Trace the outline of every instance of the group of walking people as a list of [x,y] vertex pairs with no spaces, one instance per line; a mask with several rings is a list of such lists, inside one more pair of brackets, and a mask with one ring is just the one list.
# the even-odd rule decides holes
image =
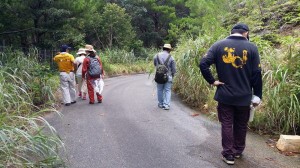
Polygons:
[[89,104],[95,104],[95,94],[97,99],[98,103],[102,103],[103,98],[102,93],[104,85],[103,79],[105,74],[103,69],[102,62],[96,51],[92,45],[86,44],[85,48],[81,48],[78,50],[76,60],[73,55],[69,53],[70,49],[69,45],[62,45],[60,52],[52,59],[57,63],[60,74],[60,87],[62,92],[62,96],[63,102],[65,106],[69,106],[72,104],[76,103],[77,96],[76,93],[76,86],[78,83],[78,96],[85,100],[87,99],[87,93],[89,97]]
[[[217,87],[214,99],[218,102],[218,117],[221,124],[222,148],[223,146],[222,158],[225,163],[232,165],[236,158],[240,158],[245,148],[247,125],[250,115],[250,106],[256,107],[260,104],[262,96],[262,80],[260,60],[257,47],[252,43],[249,42],[249,28],[246,24],[240,23],[233,26],[231,33],[228,37],[215,43],[211,47],[201,60],[199,67],[202,74],[206,81],[211,85]],[[62,88],[64,102],[66,106],[76,102],[75,81],[75,77],[74,70],[77,69],[76,76],[77,76],[79,94],[84,100],[88,91],[90,104],[94,104],[94,94],[96,94],[98,102],[101,103],[103,98],[101,94],[103,87],[103,81],[104,73],[101,60],[91,45],[87,45],[78,51],[76,60],[68,51],[69,47],[64,44],[61,49],[61,53],[53,58],[58,64],[60,72],[61,90]],[[168,111],[171,106],[171,92],[173,80],[176,73],[176,64],[174,59],[171,55],[172,48],[170,44],[163,45],[163,51],[154,56],[153,62],[156,69],[155,80],[157,84],[157,93],[158,107]],[[210,68],[215,63],[218,80],[212,74]]]

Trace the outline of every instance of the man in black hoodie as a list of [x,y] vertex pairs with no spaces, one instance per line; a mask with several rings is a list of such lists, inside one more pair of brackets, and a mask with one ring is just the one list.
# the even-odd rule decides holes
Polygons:
[[[219,120],[222,126],[222,145],[223,149],[222,153],[224,162],[228,164],[234,164],[234,158],[239,158],[244,150],[245,148],[245,143],[247,128],[250,112],[250,105],[256,106],[259,104],[262,97],[262,81],[260,60],[257,47],[252,43],[249,42],[249,28],[246,24],[238,23],[232,28],[230,36],[222,40],[214,43],[202,59],[199,66],[202,74],[206,81],[210,84],[217,87],[214,99],[219,102],[217,107]],[[210,70],[211,64],[215,64],[218,77],[218,81],[213,77]],[[254,104],[254,99],[257,100]]]

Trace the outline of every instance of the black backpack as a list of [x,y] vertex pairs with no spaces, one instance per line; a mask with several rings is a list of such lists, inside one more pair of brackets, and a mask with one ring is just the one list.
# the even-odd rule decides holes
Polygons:
[[156,72],[154,80],[159,84],[166,84],[164,83],[168,82],[168,62],[171,56],[172,55],[169,55],[165,62],[162,64],[160,60],[158,54],[157,56],[158,64],[156,68]]
[[101,72],[102,72],[99,60],[95,57],[97,56],[93,57],[90,57],[90,56],[88,57],[90,61],[88,69],[89,76],[94,77],[99,77],[100,79]]

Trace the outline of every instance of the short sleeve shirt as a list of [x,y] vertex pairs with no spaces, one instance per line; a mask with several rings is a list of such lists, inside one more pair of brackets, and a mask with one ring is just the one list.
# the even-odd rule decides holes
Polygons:
[[61,53],[57,55],[52,59],[58,64],[59,71],[61,72],[65,72],[70,73],[68,72],[74,71],[74,65],[73,67],[74,60],[74,56],[68,53]]
[[78,56],[80,57],[76,57],[75,62],[75,63],[77,66],[76,76],[77,75],[82,75],[82,70],[83,62],[86,57],[84,56]]

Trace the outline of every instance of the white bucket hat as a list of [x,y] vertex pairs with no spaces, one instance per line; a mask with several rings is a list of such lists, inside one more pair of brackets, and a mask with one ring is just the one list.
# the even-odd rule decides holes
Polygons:
[[85,51],[91,51],[95,53],[96,53],[96,50],[93,49],[95,48],[91,45],[87,45],[89,44],[85,45]]
[[82,54],[86,55],[86,50],[84,48],[80,48],[76,54],[78,55],[82,55]]
[[164,44],[163,48],[164,48],[172,50],[172,48],[170,44]]

